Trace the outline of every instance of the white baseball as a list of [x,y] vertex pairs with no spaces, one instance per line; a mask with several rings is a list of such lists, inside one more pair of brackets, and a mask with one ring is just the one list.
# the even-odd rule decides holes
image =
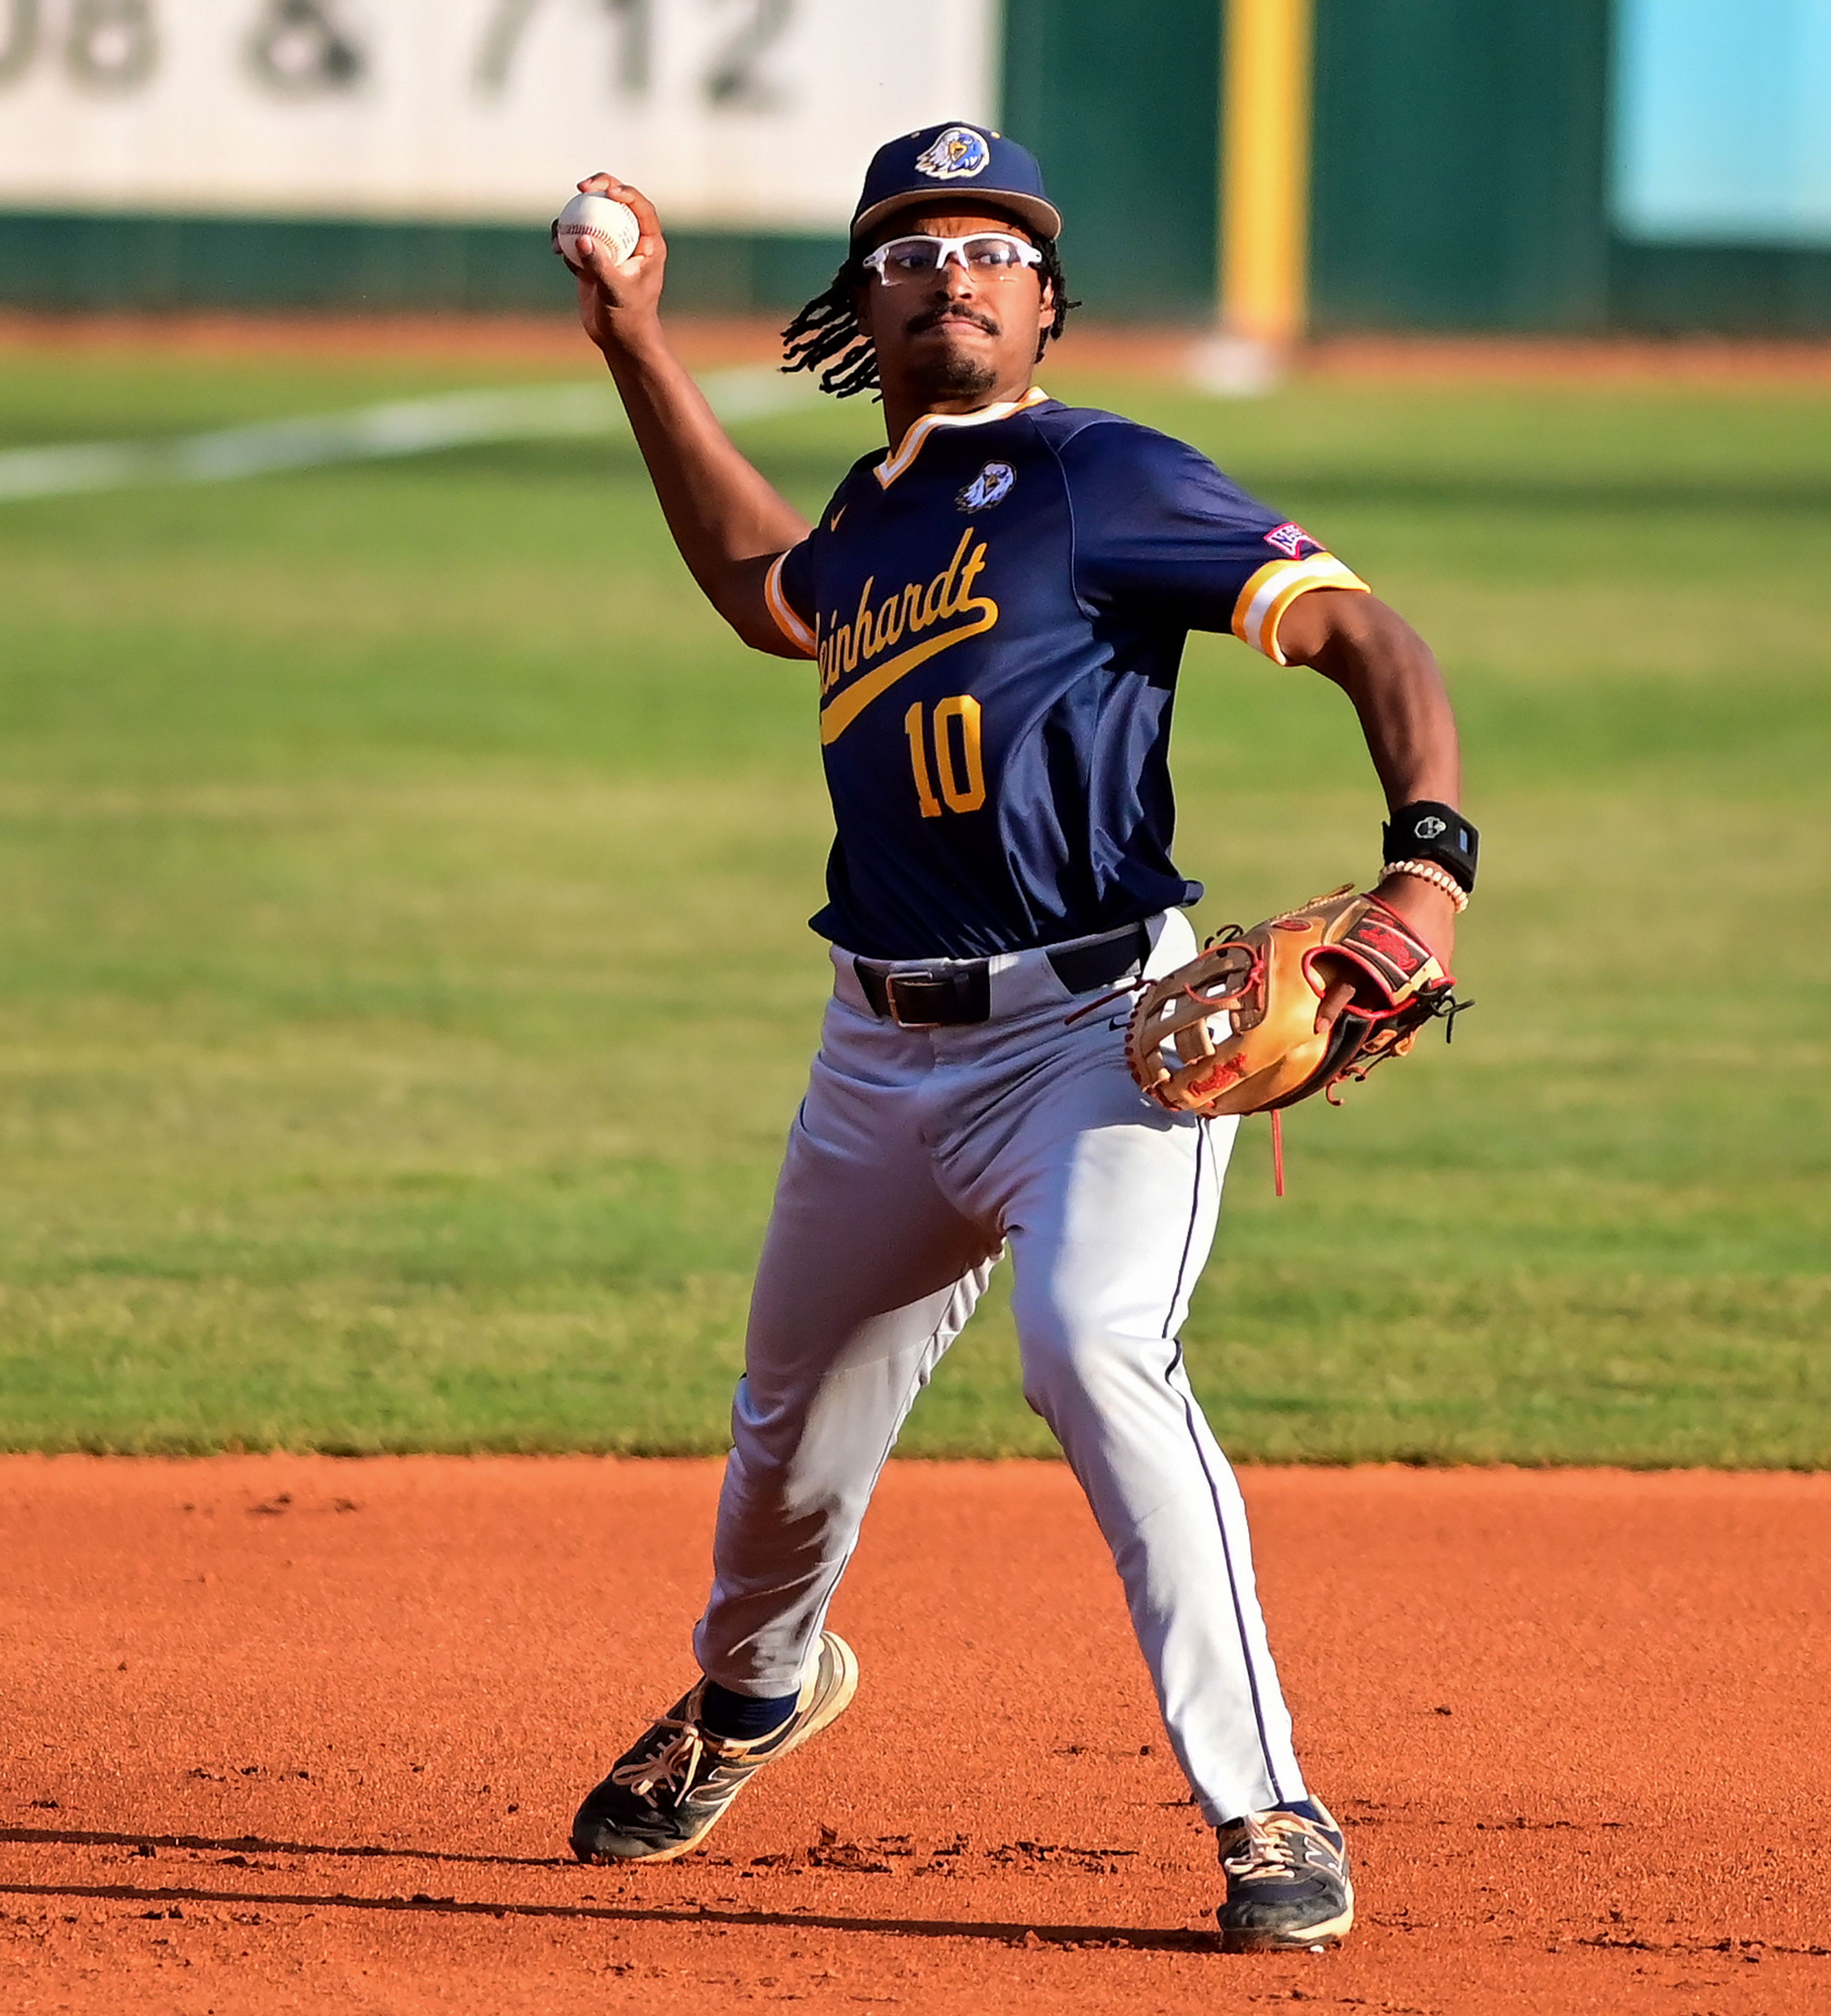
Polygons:
[[583,265],[577,243],[581,236],[588,235],[610,253],[613,263],[621,264],[634,254],[640,234],[636,215],[628,206],[598,193],[581,193],[571,197],[560,213],[555,228],[557,247],[566,262],[576,271]]

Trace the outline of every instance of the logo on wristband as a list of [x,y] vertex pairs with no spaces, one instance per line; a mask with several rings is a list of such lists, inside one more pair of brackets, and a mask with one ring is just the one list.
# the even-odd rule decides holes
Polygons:
[[1448,830],[1446,822],[1434,815],[1430,815],[1417,821],[1413,828],[1416,838],[1428,841],[1436,840]]

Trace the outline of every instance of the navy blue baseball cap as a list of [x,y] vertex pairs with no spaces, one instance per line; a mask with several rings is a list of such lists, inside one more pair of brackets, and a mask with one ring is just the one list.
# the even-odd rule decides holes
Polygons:
[[872,159],[850,231],[854,248],[886,216],[913,201],[952,193],[981,198],[1017,217],[1035,235],[1054,239],[1062,231],[1061,215],[1048,198],[1039,163],[1023,146],[995,132],[961,122],[928,127],[880,146]]

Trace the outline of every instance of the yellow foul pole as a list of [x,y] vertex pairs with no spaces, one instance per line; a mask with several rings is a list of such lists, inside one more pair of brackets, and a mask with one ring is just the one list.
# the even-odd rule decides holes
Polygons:
[[1228,333],[1276,346],[1300,339],[1305,323],[1309,217],[1313,0],[1222,0],[1225,17],[1222,164],[1222,322]]

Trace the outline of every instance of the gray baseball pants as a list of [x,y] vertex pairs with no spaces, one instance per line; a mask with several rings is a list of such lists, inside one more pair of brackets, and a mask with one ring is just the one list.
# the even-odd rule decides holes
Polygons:
[[[694,1640],[702,1670],[732,1691],[766,1698],[797,1689],[880,1473],[915,1399],[972,1312],[1002,1247],[1009,1246],[1026,1398],[1056,1435],[1111,1549],[1174,1751],[1210,1823],[1306,1796],[1255,1589],[1245,1512],[1234,1477],[1189,1388],[1177,1334],[1212,1241],[1234,1121],[1198,1121],[1159,1111],[1135,1087],[1109,1011],[1064,1023],[1077,1006],[1041,952],[1009,955],[993,962],[991,1019],[981,1024],[908,1030],[872,1013],[847,953],[834,949],[836,981],[808,1093],[792,1130],[755,1287],[715,1535],[714,1590]],[[1174,912],[1151,921],[1148,974],[1168,971],[1193,955],[1188,920]]]

